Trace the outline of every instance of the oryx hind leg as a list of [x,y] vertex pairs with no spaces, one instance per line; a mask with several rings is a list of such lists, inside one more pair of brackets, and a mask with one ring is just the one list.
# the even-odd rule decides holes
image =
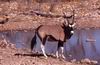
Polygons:
[[47,56],[45,50],[45,46],[46,38],[48,37],[46,37],[42,39],[41,48],[42,52],[46,59],[49,57]]
[[41,48],[42,52],[46,59],[47,59],[47,56],[45,51],[45,47],[42,43],[41,46]]

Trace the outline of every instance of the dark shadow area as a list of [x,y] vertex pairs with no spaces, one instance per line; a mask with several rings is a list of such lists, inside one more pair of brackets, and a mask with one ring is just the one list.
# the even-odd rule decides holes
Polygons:
[[[13,55],[16,56],[24,56],[37,57],[44,57],[44,55],[43,54],[35,53],[34,54],[32,53],[28,54],[27,52],[27,54],[17,53]],[[55,56],[49,55],[47,54],[48,57],[57,58]]]
[[27,56],[38,57],[43,56],[43,54],[27,54],[17,53],[13,55],[18,56]]

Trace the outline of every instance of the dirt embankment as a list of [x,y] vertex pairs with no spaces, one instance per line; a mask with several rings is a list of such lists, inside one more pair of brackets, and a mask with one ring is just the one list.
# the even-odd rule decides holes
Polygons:
[[12,0],[8,2],[6,0],[4,1],[0,1],[0,31],[11,30],[18,30],[33,29],[37,27],[42,24],[55,24],[59,22],[62,22],[63,20],[63,18],[61,17],[55,18],[54,16],[53,18],[49,17],[43,17],[35,14],[34,11],[37,11],[42,12],[47,14],[51,14],[50,13],[54,15],[63,15],[63,12],[66,12],[68,14],[72,14],[71,10],[75,10],[75,20],[77,24],[76,27],[79,28],[88,28],[86,27],[93,28],[99,28],[100,26],[100,21],[99,23],[100,17],[100,4],[99,0],[87,0],[89,1],[85,0],[86,1],[80,0],[73,0],[70,2],[57,2],[53,3],[48,2],[44,3],[46,1],[44,0],[44,2],[40,1],[43,3],[33,2],[36,0],[34,0],[30,2],[26,2],[26,0],[25,1],[19,0],[14,0],[14,1]]
[[28,49],[16,49],[14,44],[8,43],[7,44],[5,40],[0,40],[0,65],[96,65],[88,59],[80,61],[77,61],[73,60],[70,62],[67,61],[62,59],[58,59],[53,57],[49,57],[48,59],[44,59],[46,58],[42,55],[32,54],[28,52]]

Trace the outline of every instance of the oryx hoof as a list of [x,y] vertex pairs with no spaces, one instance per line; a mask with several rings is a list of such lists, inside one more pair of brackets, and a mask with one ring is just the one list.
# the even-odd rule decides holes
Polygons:
[[47,58],[49,57],[45,54],[43,54],[46,60]]
[[45,56],[45,59],[48,59],[48,56]]
[[63,54],[62,57],[63,59],[67,59],[66,58]]
[[56,55],[57,60],[59,57],[60,59],[59,55]]

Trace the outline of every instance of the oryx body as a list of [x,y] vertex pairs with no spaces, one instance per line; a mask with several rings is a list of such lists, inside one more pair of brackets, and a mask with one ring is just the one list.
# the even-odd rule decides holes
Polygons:
[[[61,56],[64,58],[65,58],[63,54],[63,47],[64,41],[65,43],[67,38],[67,40],[70,39],[71,36],[73,35],[74,31],[73,27],[75,24],[73,20],[74,18],[73,15],[69,17],[65,17],[65,19],[66,19],[62,25],[56,25],[58,24],[52,25],[42,25],[38,27],[35,31],[35,35],[32,40],[31,44],[31,48],[32,50],[36,42],[36,34],[38,36],[41,41],[41,48],[44,56],[47,58],[47,56],[45,52],[45,47],[44,46],[47,38],[50,39],[52,38],[53,40],[58,41],[58,46],[56,54],[57,58],[58,56],[59,58],[58,51],[61,47],[62,54],[61,52]],[[70,19],[72,20],[72,23],[69,22],[69,18]]]

